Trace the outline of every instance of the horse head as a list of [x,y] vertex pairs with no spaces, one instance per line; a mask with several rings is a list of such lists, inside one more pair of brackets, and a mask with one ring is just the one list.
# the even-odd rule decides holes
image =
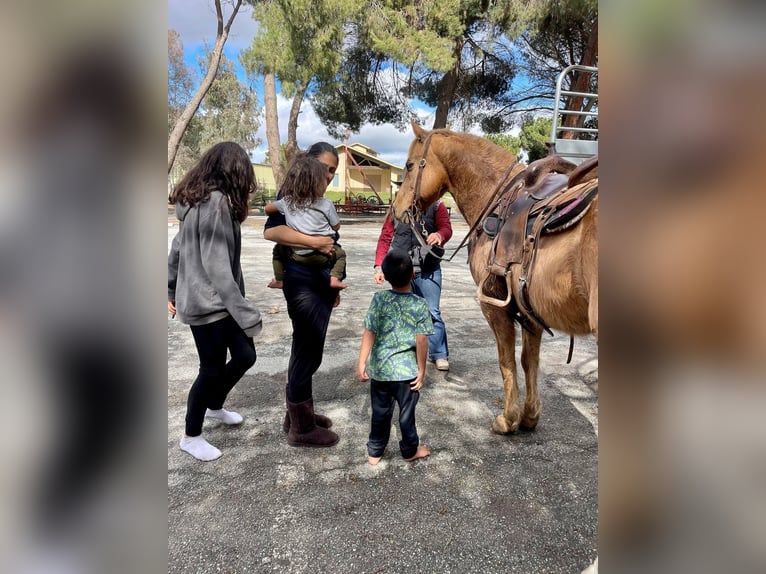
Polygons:
[[404,173],[404,179],[393,203],[393,216],[400,221],[407,222],[409,215],[424,210],[440,197],[447,189],[448,178],[446,170],[431,147],[433,138],[435,132],[426,130],[411,120],[412,129],[415,135],[415,139],[410,146]]

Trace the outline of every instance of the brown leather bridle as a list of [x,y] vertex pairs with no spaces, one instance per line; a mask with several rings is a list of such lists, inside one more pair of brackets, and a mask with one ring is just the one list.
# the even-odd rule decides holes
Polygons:
[[440,256],[435,254],[415,226],[415,221],[422,213],[417,204],[420,198],[421,184],[424,169],[427,163],[426,158],[433,133],[429,133],[424,142],[421,158],[419,162],[411,206],[405,211],[412,231],[418,240],[422,248],[435,258],[450,262],[458,252],[467,242],[473,233],[478,229],[486,215],[494,204],[501,190],[508,190],[517,180],[523,171],[506,184],[507,179],[516,163],[510,165],[478,217],[460,244],[449,257]]
[[418,165],[418,169],[412,201],[409,212],[410,216],[417,214],[419,214],[420,210],[417,206],[417,202],[420,198],[421,185],[423,172],[427,162],[426,159],[431,140],[433,134],[431,133],[426,138],[423,146],[422,155]]

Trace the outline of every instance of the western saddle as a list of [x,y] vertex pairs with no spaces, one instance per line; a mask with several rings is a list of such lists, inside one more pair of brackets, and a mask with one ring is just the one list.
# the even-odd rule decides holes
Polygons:
[[[541,235],[557,233],[571,227],[585,215],[598,191],[598,160],[597,155],[577,166],[555,154],[531,163],[527,168],[512,179],[482,223],[482,231],[494,240],[488,263],[489,273],[478,287],[477,294],[481,302],[500,307],[507,307],[512,299],[511,270],[520,265],[519,288],[516,304],[518,308],[517,320],[525,329],[530,329],[530,321],[552,334],[549,328],[536,314],[529,301],[529,286],[533,275],[538,245]],[[490,276],[501,277],[506,281],[507,297],[503,300],[484,294],[485,285]]]

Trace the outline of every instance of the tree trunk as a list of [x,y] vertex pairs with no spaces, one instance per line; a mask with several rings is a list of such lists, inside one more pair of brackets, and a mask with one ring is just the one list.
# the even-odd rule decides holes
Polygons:
[[189,103],[179,117],[168,138],[168,174],[171,171],[182,139],[187,128],[203,99],[216,77],[218,70],[224,45],[229,35],[229,31],[243,0],[237,0],[232,13],[226,25],[223,24],[223,15],[221,5],[221,0],[215,0],[215,4],[218,22],[216,40],[212,51],[210,64],[208,70],[199,87]]
[[[586,66],[595,66],[598,54],[598,28],[597,23],[594,23],[579,64]],[[589,86],[592,75],[590,72],[575,71],[570,89],[571,91],[582,92],[590,92]],[[581,96],[569,96],[566,105],[566,109],[582,111],[589,111],[593,105],[593,101],[589,102],[588,106],[584,106],[584,98]],[[586,116],[567,114],[562,119],[561,127],[583,127]],[[562,139],[575,139],[577,132],[567,131],[562,131]]]
[[279,132],[276,87],[276,78],[274,73],[267,73],[264,77],[264,101],[265,111],[266,133],[270,161],[275,182],[278,189],[282,182],[284,177],[284,170],[281,159],[281,144]]
[[463,40],[461,39],[456,41],[454,56],[455,56],[455,62],[453,66],[441,79],[439,85],[439,98],[437,107],[435,113],[434,123],[431,129],[446,128],[449,112],[453,102],[457,86],[460,69]]
[[298,118],[303,100],[309,84],[306,80],[299,85],[293,99],[289,117],[287,135],[287,141],[285,147],[285,154],[288,164],[292,161],[297,154],[298,150],[297,141],[297,134]]

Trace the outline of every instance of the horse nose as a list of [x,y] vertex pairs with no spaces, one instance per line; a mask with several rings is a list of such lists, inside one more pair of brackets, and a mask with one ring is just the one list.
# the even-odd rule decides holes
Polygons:
[[406,224],[409,223],[409,217],[410,213],[407,209],[403,209],[400,211],[397,210],[395,206],[392,206],[392,215],[394,219]]

